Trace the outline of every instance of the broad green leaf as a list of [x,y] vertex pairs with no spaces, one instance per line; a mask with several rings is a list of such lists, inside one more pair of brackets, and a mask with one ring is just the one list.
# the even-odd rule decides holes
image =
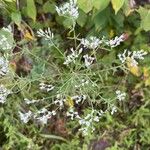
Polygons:
[[79,14],[80,14],[77,20],[77,22],[82,28],[84,26],[87,20],[87,16],[86,13],[81,10],[80,12],[79,10]]
[[87,13],[92,10],[93,6],[93,0],[78,0],[78,5],[80,9],[81,9],[86,13]]
[[141,19],[141,28],[145,30],[145,31],[149,31],[150,29],[150,10],[146,9],[147,8],[140,7],[138,11],[140,15]]
[[18,10],[18,12],[14,12],[11,14],[11,18],[13,22],[14,20],[15,24],[17,24],[19,26],[21,22],[21,14]]
[[107,24],[110,16],[110,10],[108,9],[106,9],[100,12],[95,16],[93,20],[95,25],[96,30],[99,31],[103,29],[105,27],[106,27]]
[[43,7],[43,11],[46,13],[50,12],[51,13],[55,13],[56,9],[55,8],[55,4],[48,1],[45,3],[44,3]]
[[29,17],[33,19],[33,21],[36,21],[36,18],[37,12],[34,0],[27,0],[27,13]]
[[98,8],[99,12],[103,10],[109,5],[110,1],[111,0],[93,0],[93,5],[97,10]]
[[115,14],[117,14],[117,13],[121,8],[123,5],[125,1],[126,0],[111,0],[112,6],[115,11]]

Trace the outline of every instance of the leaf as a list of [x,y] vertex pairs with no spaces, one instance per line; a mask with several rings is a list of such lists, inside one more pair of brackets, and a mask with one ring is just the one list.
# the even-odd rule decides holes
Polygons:
[[150,86],[150,68],[146,67],[144,67],[143,70],[144,82],[145,86]]
[[115,11],[115,14],[117,14],[117,13],[121,8],[123,5],[125,1],[126,0],[111,0],[112,6]]
[[12,21],[14,21],[16,25],[20,26],[21,20],[22,20],[21,15],[22,14],[18,11],[19,12],[15,12],[11,13],[11,17]]
[[139,15],[140,13],[141,21],[141,28],[145,30],[145,31],[149,31],[150,29],[150,10],[146,9],[147,8],[140,7],[138,11]]
[[128,58],[127,62],[127,66],[130,72],[134,75],[138,77],[142,74],[141,73],[139,67],[136,65],[133,66],[132,63],[132,59],[130,58]]
[[40,136],[46,138],[50,139],[59,140],[66,142],[68,141],[62,137],[54,135],[42,134],[40,134]]
[[96,30],[99,31],[103,29],[107,24],[110,16],[110,10],[108,9],[106,9],[100,12],[95,16],[93,20],[95,25]]
[[33,19],[34,23],[36,21],[36,17],[37,13],[35,4],[34,0],[27,0],[27,13],[29,17]]
[[79,14],[80,14],[77,20],[77,22],[82,28],[84,26],[87,20],[87,16],[86,13],[81,10],[80,9]]
[[97,9],[98,9],[99,12],[103,10],[109,5],[110,1],[111,0],[93,0],[93,6]]
[[93,0],[78,0],[78,5],[80,9],[81,9],[86,13],[87,13],[92,10],[93,6]]
[[56,10],[55,9],[55,3],[52,3],[48,1],[45,3],[44,3],[43,7],[43,11],[46,13],[50,12],[50,13],[54,14]]

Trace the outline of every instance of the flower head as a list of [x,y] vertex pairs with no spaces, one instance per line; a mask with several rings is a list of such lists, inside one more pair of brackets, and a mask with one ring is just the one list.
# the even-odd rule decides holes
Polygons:
[[0,57],[0,76],[2,76],[6,75],[9,71],[9,66],[8,62],[4,57]]
[[81,40],[81,44],[85,47],[87,48],[94,49],[98,48],[98,46],[103,42],[101,40],[94,36],[92,36],[87,39],[82,38]]
[[56,5],[56,10],[59,16],[66,16],[70,17],[74,19],[77,19],[79,15],[77,4],[77,0],[70,0],[70,1],[63,4],[62,6],[58,7]]
[[5,86],[1,84],[0,87],[0,103],[5,103],[7,96],[11,93],[10,90],[6,89]]
[[121,62],[124,63],[126,63],[129,59],[131,61],[131,65],[133,66],[137,66],[138,62],[137,63],[137,59],[139,59],[143,60],[145,55],[148,53],[143,51],[145,50],[134,51],[132,52],[126,49],[125,49],[123,53],[122,54],[118,54],[118,56]]

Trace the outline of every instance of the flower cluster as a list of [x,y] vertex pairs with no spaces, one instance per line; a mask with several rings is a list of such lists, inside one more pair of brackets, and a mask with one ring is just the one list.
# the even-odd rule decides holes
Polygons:
[[54,88],[54,86],[50,84],[41,83],[39,84],[40,88],[39,86],[40,90],[42,90],[48,92],[53,90]]
[[24,100],[26,104],[30,105],[31,104],[39,102],[41,100],[36,100],[32,99],[34,100],[30,100],[26,98]]
[[86,48],[93,49],[99,48],[97,47],[103,42],[101,40],[94,36],[92,36],[87,39],[82,38],[81,40],[81,44]]
[[122,35],[118,37],[117,35],[114,39],[112,39],[106,42],[106,46],[107,45],[113,48],[119,45],[120,45],[120,43],[124,41],[124,34],[122,34]]
[[85,64],[85,65],[88,69],[94,61],[96,59],[93,57],[87,55],[89,54],[87,54],[83,56]]
[[82,79],[80,84],[74,86],[77,88],[84,87],[84,86],[89,84],[89,80]]
[[74,19],[77,19],[79,15],[77,4],[77,0],[70,0],[70,1],[66,3],[59,7],[56,6],[56,10],[59,16],[66,16],[70,17]]
[[37,120],[38,121],[42,124],[47,124],[48,119],[52,118],[51,117],[56,115],[56,111],[52,110],[54,111],[49,111],[45,108],[43,108],[37,112],[34,116],[35,120],[36,118]]
[[39,110],[35,113],[31,112],[30,109],[27,113],[23,113],[19,111],[19,115],[20,119],[23,123],[28,123],[28,122],[31,118],[35,118],[34,119],[42,124],[47,124],[48,118],[49,120],[52,116],[56,115],[56,111],[49,111],[45,108],[41,108],[43,109]]
[[0,57],[0,76],[2,76],[6,75],[9,71],[9,66],[8,62],[4,57]]
[[82,52],[82,48],[80,49],[78,50],[80,51],[76,51],[72,48],[70,49],[72,53],[67,56],[65,62],[62,64],[68,65],[73,62],[75,65],[76,59],[76,57],[77,59]]
[[139,63],[135,60],[138,59],[143,60],[145,55],[147,55],[147,52],[143,51],[145,50],[133,51],[134,52],[128,51],[126,48],[122,54],[118,54],[118,56],[121,62],[124,63],[128,61],[129,60],[131,60],[131,65],[133,66],[137,66],[138,64]]
[[5,103],[7,96],[11,93],[10,90],[6,89],[5,86],[1,84],[0,87],[0,103]]
[[37,36],[39,37],[43,37],[46,41],[47,40],[51,41],[54,37],[54,35],[51,31],[50,28],[46,29],[45,31],[41,29],[40,28],[37,32]]
[[74,100],[75,103],[78,104],[82,101],[84,101],[86,99],[86,95],[75,95],[77,96],[72,96],[71,99]]
[[66,112],[67,117],[70,117],[72,121],[74,118],[80,118],[78,112],[74,111],[73,107],[72,109],[71,107],[67,112],[67,114]]
[[83,118],[79,117],[78,118],[79,120],[78,121],[81,126],[82,127],[78,130],[80,131],[84,134],[82,135],[87,135],[89,131],[90,132],[93,132],[95,130],[94,123],[95,122],[99,122],[99,120],[105,112],[101,110],[100,111],[99,113],[97,110],[92,110],[92,112]]
[[117,98],[120,102],[121,101],[125,100],[126,96],[126,93],[124,92],[122,92],[119,90],[116,91]]
[[26,112],[28,113],[23,113],[19,111],[20,120],[24,123],[28,123],[28,122],[32,116],[32,112],[30,111]]
[[111,108],[111,112],[110,112],[112,116],[116,111],[117,113],[117,107],[114,105],[112,105]]

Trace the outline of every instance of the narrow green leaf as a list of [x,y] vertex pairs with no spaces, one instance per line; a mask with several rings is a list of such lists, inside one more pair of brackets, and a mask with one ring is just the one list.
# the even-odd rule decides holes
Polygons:
[[40,136],[46,138],[51,139],[62,140],[60,141],[69,142],[67,140],[62,137],[54,135],[42,134],[40,134]]
[[29,17],[33,19],[33,21],[36,21],[36,18],[37,12],[34,0],[27,0],[27,13]]
[[112,6],[115,11],[115,14],[117,14],[117,13],[121,8],[123,5],[125,1],[126,0],[111,0]]
[[93,5],[97,10],[98,8],[99,12],[103,10],[109,5],[110,1],[111,0],[93,0]]

